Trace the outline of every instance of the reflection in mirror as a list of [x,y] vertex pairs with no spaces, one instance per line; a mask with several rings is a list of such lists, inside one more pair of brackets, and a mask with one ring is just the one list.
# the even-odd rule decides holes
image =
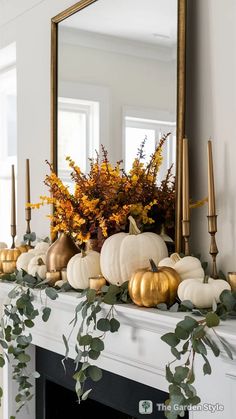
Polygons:
[[[113,164],[121,159],[123,167],[121,174],[129,170],[141,144],[145,142],[144,158],[147,163],[162,137],[169,133],[162,149],[164,159],[158,174],[157,187],[155,191],[159,203],[153,211],[153,218],[166,227],[171,219],[171,234],[167,233],[174,239],[176,252],[180,252],[182,248],[182,204],[181,200],[182,182],[182,143],[185,122],[185,72],[186,36],[186,0],[138,0],[81,0],[56,16],[52,20],[52,87],[51,91],[52,151],[53,166],[62,180],[71,188],[70,173],[65,158],[68,154],[85,174],[89,174],[90,159],[102,154],[103,146],[108,153],[108,160]],[[175,180],[175,184],[165,181],[167,172]],[[159,227],[152,231],[159,232]],[[148,189],[143,186],[142,191]]]
[[163,134],[170,133],[163,150],[164,159],[159,177],[159,183],[165,176],[168,168],[173,164],[173,173],[175,173],[176,143],[177,39],[177,0],[147,0],[144,4],[143,0],[99,0],[62,21],[58,27],[58,174],[65,182],[69,183],[69,169],[64,157],[70,155],[85,173],[89,168],[89,158],[95,156],[95,150],[101,150],[101,144],[107,149],[110,161],[114,163],[119,160],[123,160],[124,169],[128,171],[141,143],[145,138],[145,159],[149,159]]

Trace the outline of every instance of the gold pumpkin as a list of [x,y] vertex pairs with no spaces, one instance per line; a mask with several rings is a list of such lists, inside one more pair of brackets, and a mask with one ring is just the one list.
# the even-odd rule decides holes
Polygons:
[[21,251],[19,249],[15,248],[13,249],[1,249],[0,252],[0,270],[2,270],[3,266],[2,267],[2,262],[7,261],[16,261],[20,255],[21,253]]
[[132,276],[129,282],[128,288],[130,297],[135,304],[139,306],[150,307],[154,307],[161,303],[173,304],[174,301],[177,294],[177,289],[179,284],[181,280],[179,275],[173,268],[167,267],[162,267],[158,268],[152,260],[150,260],[151,269],[149,268],[137,270]]

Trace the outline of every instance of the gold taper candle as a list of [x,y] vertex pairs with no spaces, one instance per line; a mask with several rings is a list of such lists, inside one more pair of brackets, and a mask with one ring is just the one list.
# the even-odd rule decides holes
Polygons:
[[208,142],[208,215],[211,216],[216,215],[215,200],[215,196],[214,177],[213,165],[212,148],[212,143],[210,139]]
[[[30,203],[30,166],[29,159],[26,159],[26,191],[25,189],[26,194],[25,201],[26,199],[26,204],[29,203]],[[27,208],[26,206],[26,211],[25,213],[26,217],[26,221],[30,221],[31,219],[31,208]]]
[[16,247],[15,246],[15,242],[14,241],[16,234],[16,209],[15,190],[15,174],[14,165],[12,165],[12,193],[11,212],[11,228],[12,244],[12,248]]
[[189,199],[189,171],[188,150],[188,139],[184,137],[183,142],[183,170],[182,179],[183,195],[182,202],[183,208],[182,206],[183,214],[183,221],[188,221],[190,220]]

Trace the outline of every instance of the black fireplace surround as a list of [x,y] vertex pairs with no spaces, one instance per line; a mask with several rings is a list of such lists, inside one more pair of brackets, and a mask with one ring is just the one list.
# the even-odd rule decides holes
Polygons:
[[[89,417],[96,412],[96,416],[112,419],[126,419],[145,418],[146,414],[149,419],[158,418],[164,418],[164,412],[158,410],[157,404],[162,403],[168,398],[168,394],[164,392],[109,372],[103,370],[103,377],[98,383],[88,382],[86,387],[93,389],[87,400],[79,404],[74,390],[75,382],[72,377],[74,373],[74,361],[69,359],[66,363],[66,374],[61,363],[63,357],[53,352],[36,347],[36,369],[40,373],[40,377],[36,382],[36,419],[84,419]],[[150,410],[150,401],[153,407]],[[142,404],[140,413],[140,403]]]

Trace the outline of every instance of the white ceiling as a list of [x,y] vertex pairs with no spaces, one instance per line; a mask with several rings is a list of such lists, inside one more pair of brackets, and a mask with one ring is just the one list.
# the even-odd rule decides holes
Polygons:
[[177,0],[98,0],[98,1],[75,14],[61,23],[60,25],[100,34],[106,34],[112,36],[148,43],[172,46],[176,43],[177,35]]

